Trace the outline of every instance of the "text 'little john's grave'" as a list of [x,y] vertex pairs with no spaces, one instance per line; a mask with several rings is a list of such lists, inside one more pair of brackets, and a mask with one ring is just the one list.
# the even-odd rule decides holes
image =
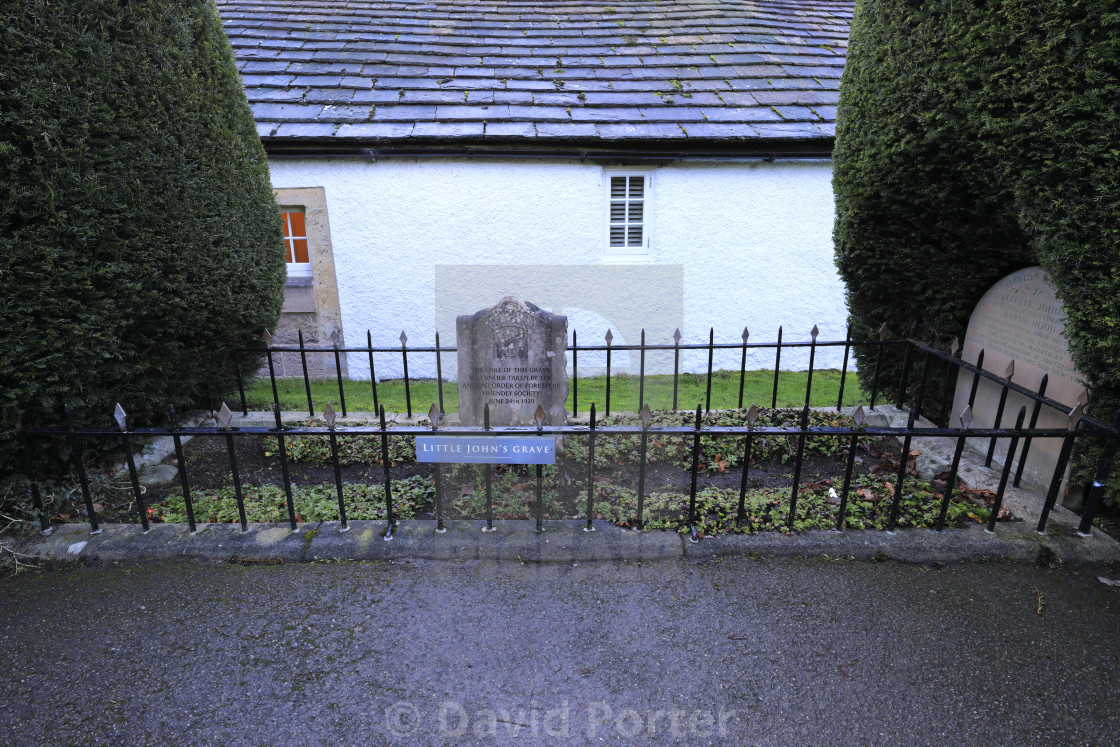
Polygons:
[[441,463],[518,464],[534,464],[551,465],[555,463],[556,441],[555,437],[440,436],[416,436],[416,462]]

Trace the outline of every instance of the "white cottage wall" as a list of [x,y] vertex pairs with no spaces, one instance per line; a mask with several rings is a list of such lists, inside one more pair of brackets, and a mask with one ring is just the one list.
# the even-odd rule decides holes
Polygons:
[[[407,330],[410,346],[434,344],[435,265],[597,265],[618,263],[605,253],[604,166],[577,161],[335,159],[270,159],[271,180],[275,188],[323,187],[326,195],[344,333],[349,344],[364,344],[366,330],[371,329],[375,346],[398,347],[401,329]],[[652,168],[652,190],[648,204],[651,239],[647,263],[683,266],[684,286],[683,332],[686,342],[706,342],[709,327],[715,327],[717,342],[738,342],[744,325],[750,328],[752,342],[772,342],[783,324],[785,342],[807,341],[813,324],[819,325],[822,340],[844,338],[846,317],[843,286],[833,263],[832,229],[834,217],[830,161],[781,161],[777,162],[687,162]],[[435,376],[433,355],[417,355],[409,358],[410,376]],[[400,356],[378,356],[377,378],[401,376]],[[782,369],[805,369],[808,351],[783,351]],[[840,348],[819,350],[817,367],[839,367],[843,355]],[[369,378],[368,362],[364,354],[349,355],[350,376]],[[681,357],[686,370],[704,371],[706,352]],[[738,368],[739,353],[733,351],[717,356],[716,368]],[[751,367],[773,366],[772,350],[753,357]],[[581,343],[599,339],[603,331],[580,330]],[[642,289],[619,287],[616,292],[643,298]]]

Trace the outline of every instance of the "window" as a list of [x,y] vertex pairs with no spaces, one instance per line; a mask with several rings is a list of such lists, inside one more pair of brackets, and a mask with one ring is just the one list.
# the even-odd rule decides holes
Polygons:
[[614,256],[648,255],[649,245],[648,214],[646,208],[650,190],[650,173],[615,173],[607,172],[605,176],[607,199],[607,239],[606,254]]
[[312,274],[304,209],[284,207],[282,213],[283,234],[287,257],[288,275],[292,277],[310,277]]

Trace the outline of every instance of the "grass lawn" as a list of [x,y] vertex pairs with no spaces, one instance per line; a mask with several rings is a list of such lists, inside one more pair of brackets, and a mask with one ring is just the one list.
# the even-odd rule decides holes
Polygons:
[[[740,378],[739,371],[716,371],[712,377],[711,409],[737,408]],[[773,390],[773,371],[759,370],[745,373],[743,405],[770,406]],[[639,380],[633,376],[613,376],[611,382],[611,412],[639,410]],[[800,407],[805,403],[807,372],[782,372],[779,376],[777,407]],[[841,374],[839,370],[818,370],[813,373],[812,406],[836,406]],[[678,409],[692,409],[705,403],[706,375],[681,374],[678,384]],[[669,375],[646,375],[645,399],[652,409],[670,409],[673,402],[673,377]],[[605,413],[606,393],[605,376],[578,379],[579,412],[586,412],[594,401],[598,413]],[[307,397],[303,379],[277,379],[277,388],[282,409],[297,411],[307,409]],[[343,381],[347,410],[353,412],[374,411],[370,381]],[[403,412],[407,409],[403,379],[378,381],[378,401],[389,412]],[[425,413],[438,398],[437,382],[431,379],[409,380],[413,413]],[[311,394],[316,413],[320,413],[327,401],[340,412],[338,384],[333,380],[312,380]],[[250,411],[271,410],[273,397],[269,380],[264,378],[251,382],[245,390]],[[853,371],[845,379],[844,406],[866,403],[867,399]],[[458,386],[453,381],[443,384],[444,410],[450,413],[458,412]],[[572,382],[569,378],[568,412],[572,410]],[[240,403],[235,391],[228,401],[235,409]]]

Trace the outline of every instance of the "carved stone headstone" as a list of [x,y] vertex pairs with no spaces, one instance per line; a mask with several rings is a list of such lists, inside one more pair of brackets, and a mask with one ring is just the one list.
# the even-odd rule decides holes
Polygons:
[[[1073,365],[1063,331],[1065,327],[1061,303],[1056,299],[1055,289],[1038,266],[1015,272],[999,281],[984,295],[971,316],[962,353],[962,360],[975,364],[980,351],[984,350],[983,369],[1003,377],[1012,370],[1012,382],[1036,392],[1044,374],[1049,376],[1045,396],[1072,407],[1085,390]],[[1049,486],[1061,446],[1060,439],[1034,439],[1031,444],[1023,478],[1039,486]],[[973,410],[975,427],[991,427],[994,422],[1002,387],[983,378],[979,384]],[[1033,401],[1012,392],[1008,396],[1001,423],[1002,427],[1013,428],[1020,406],[1027,405],[1027,426],[1033,409]],[[953,406],[954,418],[967,406],[973,374],[962,372],[958,379]],[[1069,418],[1043,406],[1037,424],[1038,428],[1066,428]],[[1007,449],[1007,439],[1001,439],[996,450],[997,460],[1002,461]],[[982,451],[987,449],[987,438],[968,442]]]
[[457,347],[460,419],[463,424],[482,425],[484,406],[490,404],[490,425],[535,425],[534,415],[539,405],[543,407],[550,425],[565,424],[567,388],[566,368],[567,317],[553,314],[512,297],[505,297],[496,305],[473,314],[457,316]]

